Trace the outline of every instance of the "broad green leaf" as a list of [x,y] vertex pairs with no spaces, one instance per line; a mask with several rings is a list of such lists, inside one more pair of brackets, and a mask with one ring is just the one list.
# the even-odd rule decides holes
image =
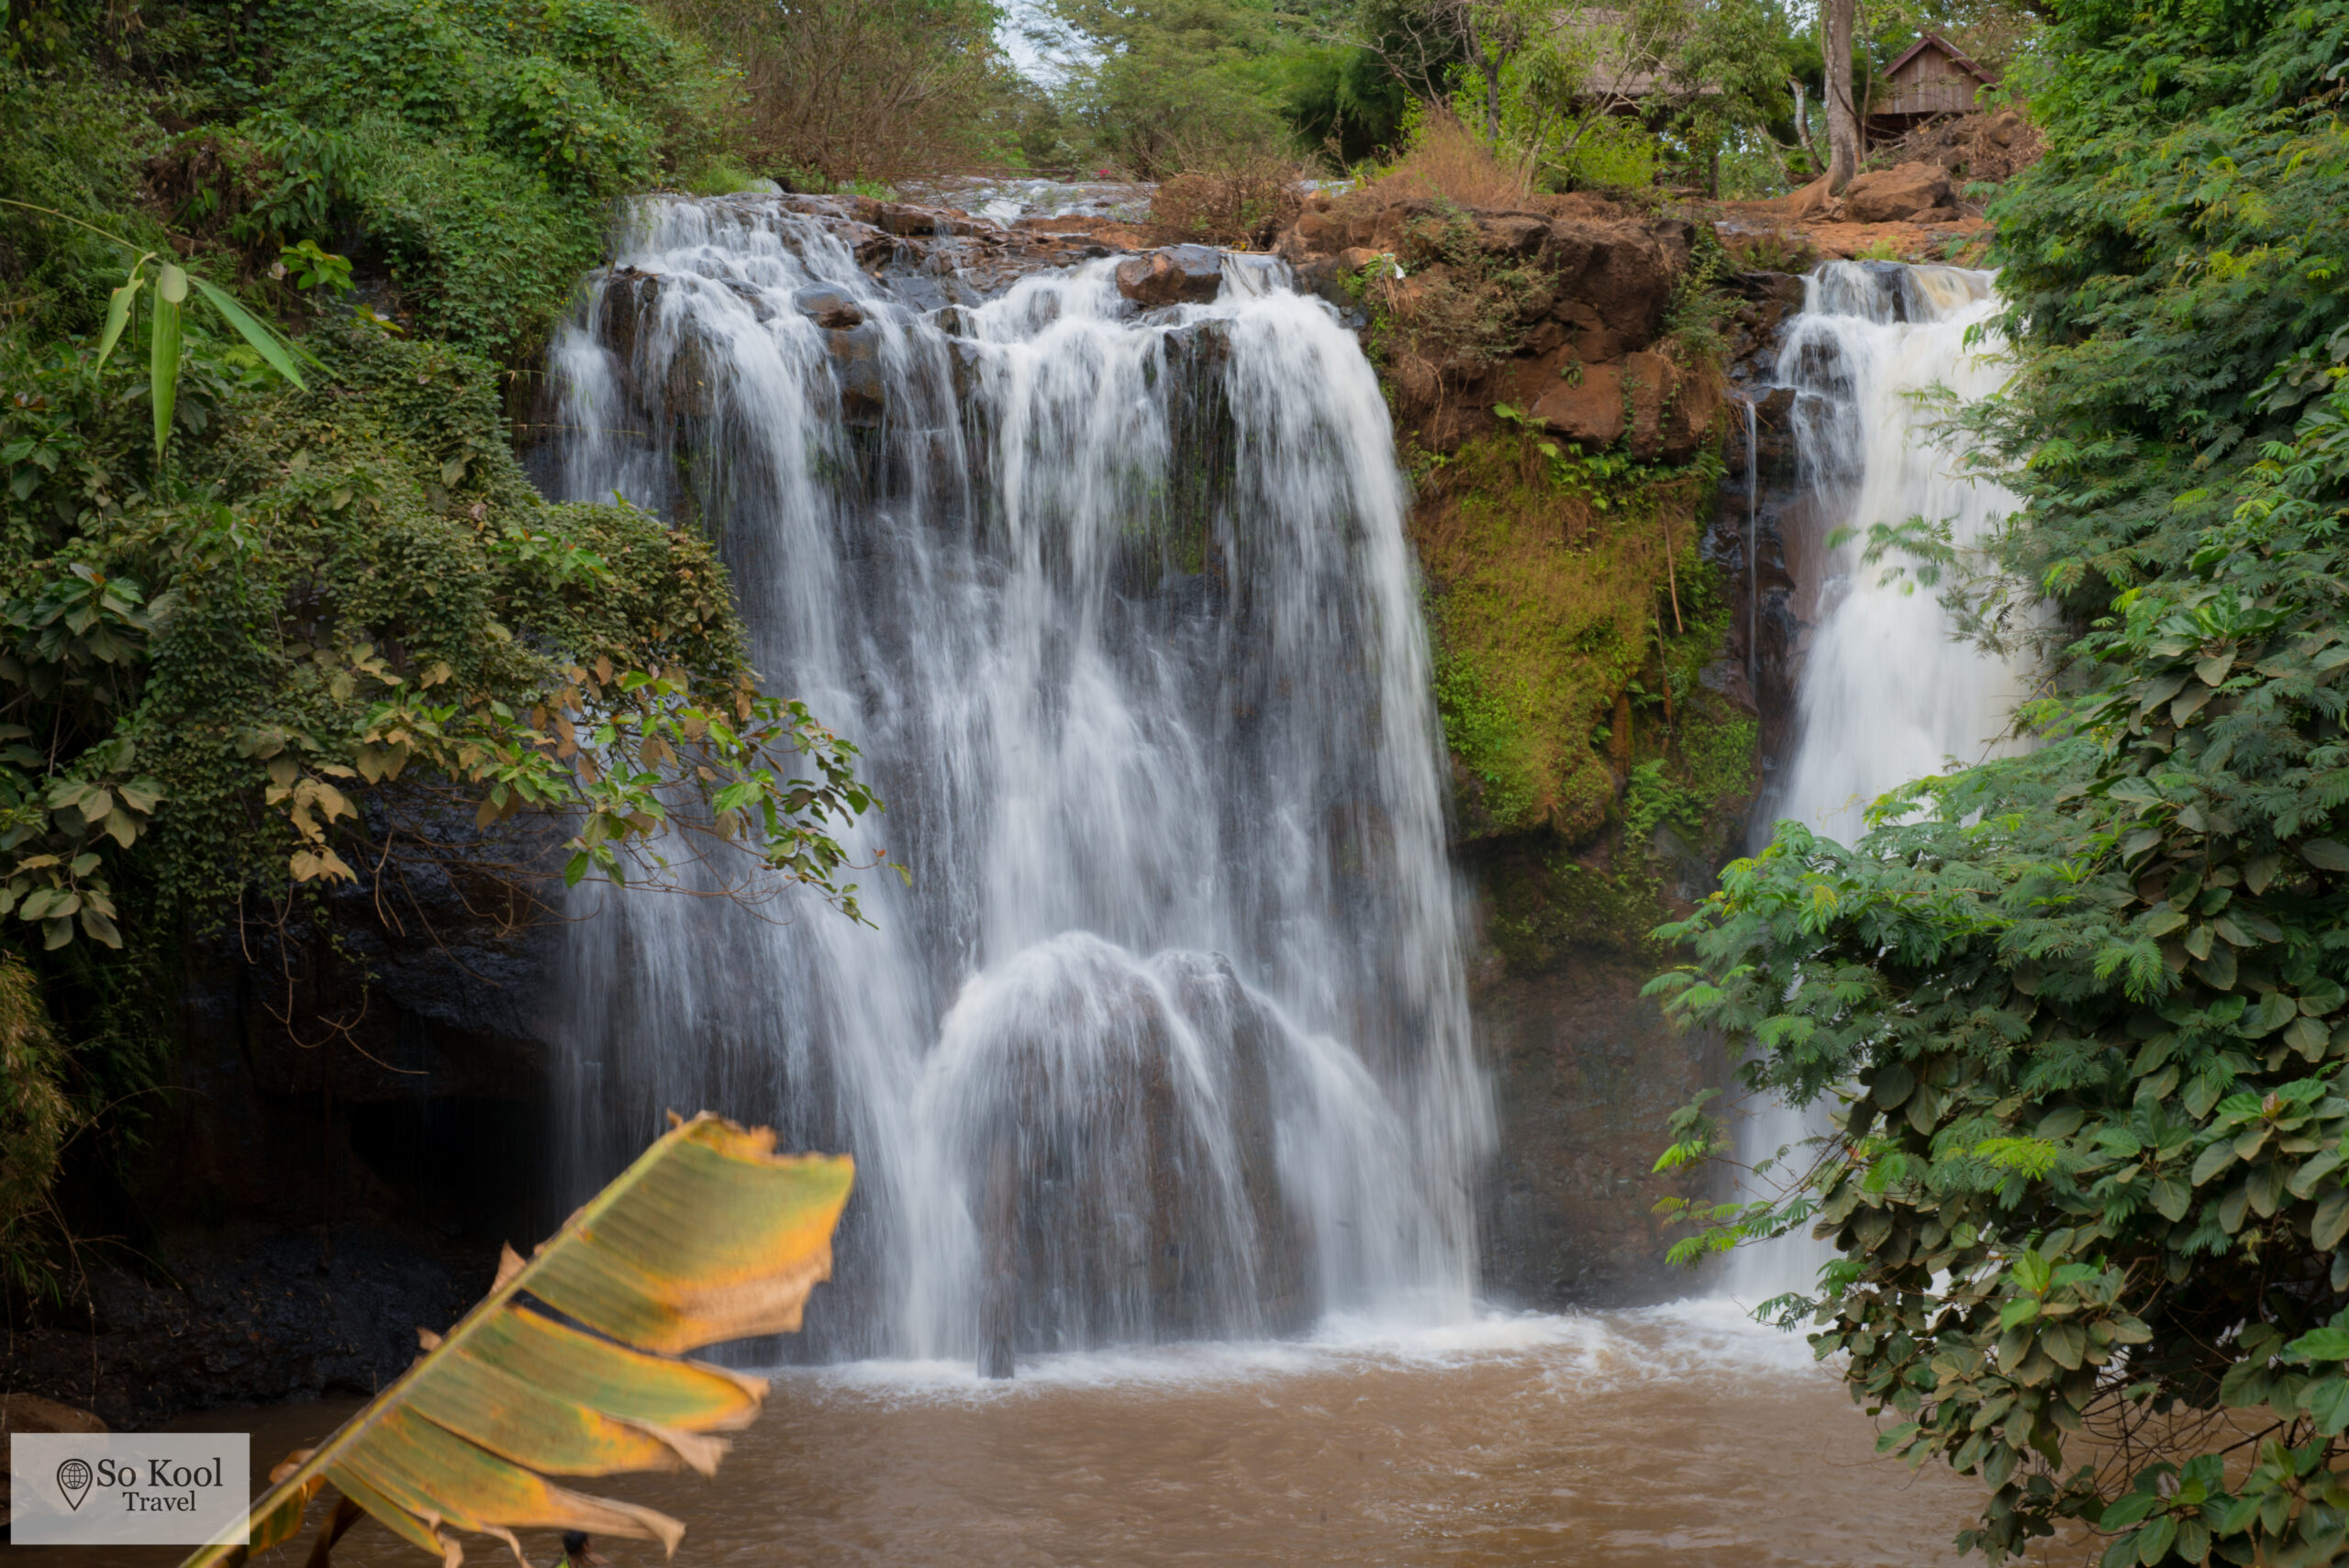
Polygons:
[[2019,1289],[2036,1296],[2046,1289],[2052,1277],[2052,1267],[2045,1256],[2032,1249],[2027,1249],[2014,1259],[2012,1273]]
[[143,266],[144,257],[135,265],[126,284],[112,291],[106,317],[96,351],[95,365],[101,369],[110,355],[127,325],[139,291],[144,284]]
[[2107,1530],[2119,1529],[2136,1523],[2161,1506],[2163,1500],[2158,1495],[2148,1491],[2132,1491],[2107,1506],[2098,1521],[2099,1528]]
[[2318,1018],[2304,1016],[2297,1018],[2285,1029],[2284,1041],[2301,1054],[2306,1061],[2315,1062],[2322,1057],[2330,1040],[2330,1031]]
[[2323,1197],[2310,1221],[2310,1243],[2320,1251],[2332,1250],[2339,1245],[2344,1234],[2349,1232],[2349,1188],[2335,1188]]
[[[444,1337],[423,1334],[427,1354],[316,1450],[295,1456],[251,1510],[250,1545],[205,1547],[184,1568],[231,1568],[298,1529],[301,1501],[327,1484],[406,1540],[454,1563],[461,1554],[445,1529],[483,1531],[515,1546],[515,1528],[551,1528],[658,1540],[672,1552],[685,1527],[653,1509],[558,1487],[544,1474],[589,1475],[687,1465],[709,1474],[728,1446],[718,1434],[752,1421],[768,1389],[763,1380],[675,1357],[700,1344],[796,1329],[807,1291],[830,1273],[830,1240],[853,1179],[848,1157],[775,1155],[772,1131],[743,1129],[707,1114],[675,1127],[525,1261],[507,1251],[492,1292]],[[330,1534],[310,1558],[321,1568]]]
[[2138,1534],[2138,1561],[2145,1568],[2154,1568],[2167,1555],[2176,1538],[2177,1522],[2175,1517],[2165,1515],[2150,1522]]
[[228,325],[246,339],[273,370],[305,391],[307,387],[294,359],[280,336],[253,317],[225,292],[200,278],[191,280]]
[[2349,1379],[2337,1374],[2313,1383],[2301,1393],[2300,1407],[2315,1423],[2319,1433],[2328,1437],[2338,1436],[2349,1424]]
[[2333,1150],[2325,1150],[2310,1158],[2294,1173],[2288,1184],[2288,1189],[2297,1196],[2305,1199],[2312,1195],[2320,1180],[2340,1167],[2341,1156]]
[[2271,1378],[2260,1357],[2236,1361],[2221,1380],[2220,1397],[2222,1404],[2232,1409],[2265,1404],[2270,1395]]
[[2314,1329],[2291,1341],[2287,1348],[2289,1355],[2305,1362],[2349,1360],[2349,1329],[2325,1327]]
[[165,450],[171,430],[181,361],[182,337],[181,307],[167,286],[174,273],[181,278],[180,295],[184,296],[184,275],[167,264],[150,318],[150,393],[156,455],[160,462]]
[[2191,1169],[2190,1181],[2195,1186],[2204,1184],[2233,1162],[2236,1157],[2232,1140],[2222,1138],[2205,1148]]
[[2310,864],[2321,870],[2339,872],[2349,871],[2349,847],[2331,839],[2317,839],[2304,841],[2300,847],[2301,855]]

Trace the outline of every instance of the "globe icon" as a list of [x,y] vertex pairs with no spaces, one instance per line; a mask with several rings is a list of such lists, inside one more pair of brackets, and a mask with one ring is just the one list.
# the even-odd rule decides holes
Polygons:
[[70,1507],[77,1511],[80,1503],[91,1485],[93,1479],[92,1468],[85,1460],[78,1458],[70,1458],[60,1463],[56,1473],[56,1480]]

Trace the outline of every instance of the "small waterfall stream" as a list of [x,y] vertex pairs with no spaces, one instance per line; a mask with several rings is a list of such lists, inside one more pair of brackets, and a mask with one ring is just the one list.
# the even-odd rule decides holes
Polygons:
[[1032,275],[984,300],[930,276],[882,283],[826,227],[772,202],[665,199],[645,205],[615,267],[553,350],[565,428],[553,487],[572,499],[627,498],[712,531],[732,566],[763,676],[855,743],[888,810],[857,835],[910,870],[865,878],[867,929],[809,904],[751,911],[715,898],[585,895],[571,935],[559,1029],[571,1106],[568,1184],[584,1194],[660,1128],[663,1110],[707,1107],[783,1128],[789,1144],[855,1151],[861,1184],[840,1240],[836,1284],[811,1302],[807,1353],[976,1358],[996,1372],[1027,1351],[1295,1330],[1335,1311],[1443,1319],[1467,1313],[1475,1279],[1470,1174],[1492,1131],[1471,1057],[1454,885],[1445,859],[1439,737],[1389,422],[1372,371],[1332,312],[1254,261],[1228,257],[1218,299],[1142,312],[1119,295],[1110,261]]
[[[1919,399],[1939,386],[1969,402],[1995,391],[2003,377],[1988,346],[1969,350],[1965,334],[2000,310],[1993,273],[1949,267],[1830,261],[1806,279],[1803,311],[1787,321],[1776,364],[1778,384],[1794,388],[1799,484],[1807,491],[1814,538],[1792,541],[1799,588],[1812,596],[1803,617],[1815,628],[1799,669],[1797,740],[1790,767],[1756,820],[1798,819],[1824,836],[1849,844],[1865,832],[1864,808],[1890,787],[1998,752],[2025,684],[2022,671],[1961,640],[1932,591],[1897,578],[1859,562],[1866,529],[1915,517],[1947,521],[1960,548],[1981,538],[2017,501],[2009,490],[1963,473],[1959,457],[1932,428],[1946,415]],[[1790,1291],[1809,1291],[1831,1243],[1798,1234],[1733,1252],[1722,1289],[1748,1307]],[[1774,1102],[1756,1110],[1739,1130],[1740,1157],[1750,1163],[1788,1145],[1791,1170],[1807,1162],[1800,1141],[1825,1130],[1816,1115]],[[1830,550],[1828,535],[1848,526],[1862,537]],[[1775,1173],[1755,1183],[1756,1196],[1776,1187]]]

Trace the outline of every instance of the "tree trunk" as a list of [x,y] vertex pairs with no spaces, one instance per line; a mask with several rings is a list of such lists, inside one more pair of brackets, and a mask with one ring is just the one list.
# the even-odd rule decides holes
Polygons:
[[1824,28],[1824,81],[1830,147],[1829,191],[1840,195],[1856,172],[1860,155],[1860,126],[1854,103],[1852,68],[1854,0],[1822,0]]

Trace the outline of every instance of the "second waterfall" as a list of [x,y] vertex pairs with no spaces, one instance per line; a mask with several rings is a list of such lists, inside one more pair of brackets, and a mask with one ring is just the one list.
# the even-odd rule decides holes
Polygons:
[[888,810],[858,835],[909,869],[865,878],[869,929],[813,905],[752,912],[718,898],[613,896],[572,929],[562,999],[572,1186],[599,1181],[674,1107],[773,1122],[794,1146],[853,1151],[861,1186],[807,1337],[815,1354],[979,1358],[1178,1338],[1290,1332],[1334,1311],[1443,1318],[1467,1309],[1475,1270],[1469,1184],[1491,1120],[1470,1056],[1458,914],[1444,851],[1439,739],[1389,422],[1372,370],[1328,307],[1230,258],[1217,301],[1142,310],[1119,295],[1108,261],[1030,275],[986,297],[916,271],[888,284],[865,272],[824,215],[768,200],[652,203],[554,354],[564,434],[550,486],[568,497],[629,499],[716,535],[731,566],[763,677],[855,743]]
[[[1868,806],[1899,785],[2005,750],[2028,670],[1966,641],[1947,610],[1912,578],[1861,560],[1868,529],[1920,519],[1946,526],[1952,548],[1976,550],[2017,499],[2002,486],[1974,473],[1941,395],[1971,403],[1995,391],[2003,378],[1995,339],[1976,344],[1968,333],[1989,330],[2001,308],[1993,274],[1965,268],[1829,261],[1806,279],[1803,311],[1789,319],[1777,353],[1776,382],[1791,391],[1800,502],[1787,531],[1799,616],[1812,630],[1801,655],[1793,764],[1763,802],[1759,828],[1787,817],[1846,846],[1863,837]],[[1834,1255],[1831,1243],[1800,1231],[1735,1253],[1722,1288],[1745,1306],[1816,1289],[1818,1270]],[[1766,1195],[1810,1162],[1804,1141],[1828,1132],[1823,1106],[1802,1111],[1770,1099],[1740,1129],[1741,1158],[1750,1164],[1788,1150],[1787,1164],[1749,1184],[1749,1195]]]

